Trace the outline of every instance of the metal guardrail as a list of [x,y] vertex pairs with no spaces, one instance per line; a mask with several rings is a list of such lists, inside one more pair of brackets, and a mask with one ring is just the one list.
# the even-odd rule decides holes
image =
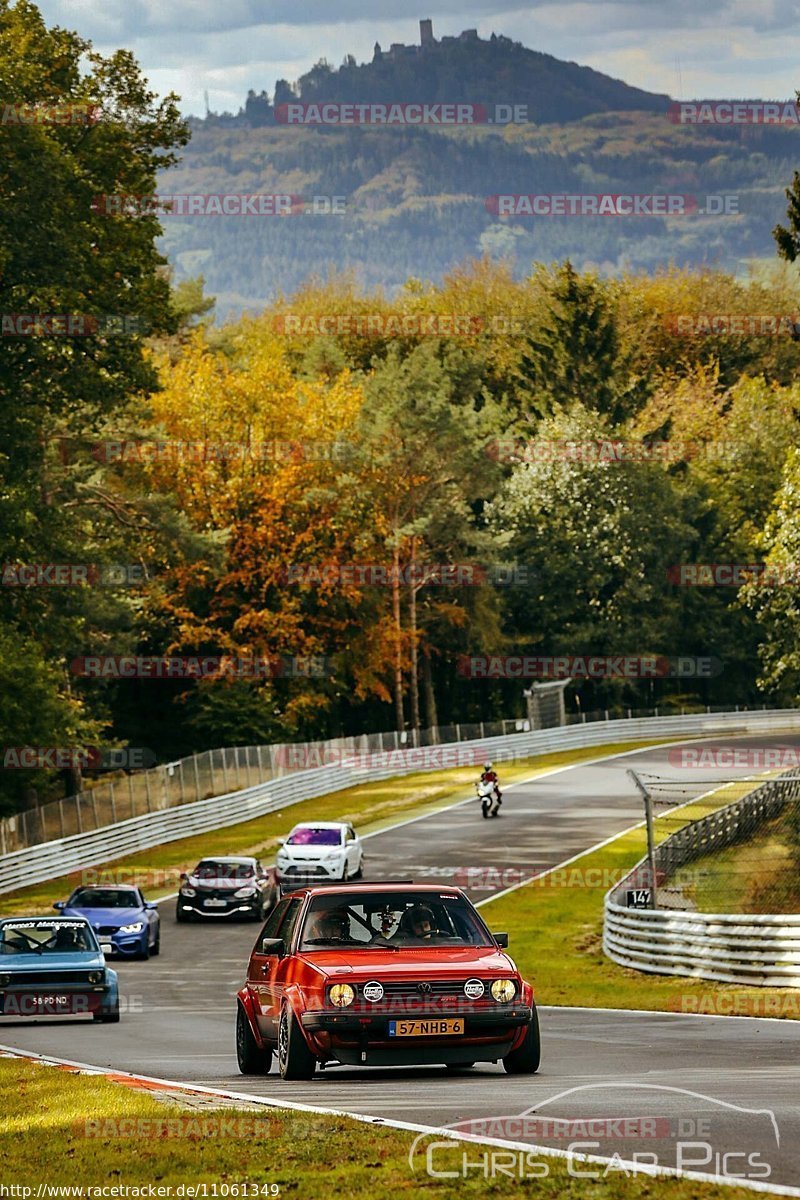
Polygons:
[[[646,858],[605,895],[603,949],[616,964],[649,973],[697,977],[720,982],[767,986],[800,987],[800,915],[696,913],[661,909],[628,909],[618,901],[627,888],[641,887],[643,878],[650,875]],[[765,822],[779,814],[786,804],[800,798],[800,774],[793,772],[767,782],[739,800],[680,829],[655,849],[656,878],[667,877],[692,860],[746,839]]]
[[146,770],[110,778],[72,796],[37,806],[0,820],[0,855],[79,834],[84,834],[137,817],[248,788],[283,776],[301,760],[309,766],[324,765],[331,757],[345,753],[392,752],[413,745],[432,745],[507,734],[527,724],[520,720],[506,720],[484,725],[457,725],[401,734],[392,731],[313,742],[213,749]]
[[342,739],[317,745],[337,752],[335,764],[293,771],[243,789],[137,816],[94,830],[56,839],[0,856],[0,894],[104,863],[167,842],[243,822],[296,803],[367,782],[429,770],[481,762],[486,755],[497,762],[512,761],[554,751],[654,738],[753,732],[800,728],[800,710],[771,710],[601,721],[538,731],[526,731],[417,748],[407,747],[373,753],[371,764],[361,759],[363,739]]

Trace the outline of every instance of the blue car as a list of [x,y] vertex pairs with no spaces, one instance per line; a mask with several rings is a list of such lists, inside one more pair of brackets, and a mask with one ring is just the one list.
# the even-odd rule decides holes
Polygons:
[[160,920],[156,904],[145,900],[137,887],[125,886],[89,886],[76,889],[67,901],[59,901],[53,906],[67,916],[85,918],[93,928],[103,952],[107,955],[115,954],[123,957],[145,959],[160,953]]
[[0,1016],[11,1019],[90,1015],[95,1022],[114,1023],[119,1022],[119,994],[117,973],[108,967],[95,935],[86,921],[56,917],[15,917],[0,920]]

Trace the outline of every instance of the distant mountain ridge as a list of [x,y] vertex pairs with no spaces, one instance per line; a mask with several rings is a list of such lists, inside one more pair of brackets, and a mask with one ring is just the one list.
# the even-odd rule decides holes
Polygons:
[[337,70],[323,59],[291,86],[285,79],[277,81],[274,93],[250,91],[243,109],[232,120],[255,126],[276,124],[275,108],[297,100],[307,103],[453,103],[525,105],[527,121],[538,124],[566,122],[605,112],[664,112],[668,107],[671,97],[639,89],[592,69],[529,49],[505,36],[492,34],[490,40],[479,38],[475,29],[466,30],[457,37],[434,38],[431,20],[420,21],[420,44],[394,44],[385,52],[376,42],[372,62],[359,64],[351,54]]

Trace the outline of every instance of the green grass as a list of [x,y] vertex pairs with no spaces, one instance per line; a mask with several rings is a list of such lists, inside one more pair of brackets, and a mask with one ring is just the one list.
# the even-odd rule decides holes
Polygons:
[[[145,851],[0,896],[0,916],[45,912],[82,882],[138,883],[151,900],[177,890],[180,872],[191,868],[204,856],[216,854],[249,854],[271,856],[293,824],[306,820],[352,820],[360,833],[373,832],[408,818],[432,813],[470,794],[477,770],[474,766],[427,772],[347,788],[243,823],[167,843]],[[568,750],[501,765],[501,780],[504,785],[559,767],[659,744],[645,740],[606,746]]]
[[785,812],[761,828],[747,841],[692,861],[687,869],[692,880],[683,890],[701,912],[742,913],[800,913],[800,874],[798,870],[796,853],[788,829],[789,814]]
[[[770,989],[721,984],[676,976],[659,976],[617,966],[602,952],[603,894],[646,854],[646,832],[641,826],[618,837],[602,848],[583,855],[570,866],[481,906],[482,915],[494,930],[507,930],[510,937],[510,951],[523,975],[532,981],[539,1004],[667,1011],[719,1012],[723,1014],[800,1017],[800,998],[796,988]],[[754,786],[753,782],[728,786],[681,809],[681,823],[697,819],[735,799]],[[656,840],[679,826],[677,813],[656,822]]]
[[[459,1197],[535,1197],[547,1200],[743,1200],[753,1194],[743,1189],[672,1179],[627,1178],[623,1171],[613,1171],[591,1183],[571,1177],[563,1160],[534,1157],[550,1166],[547,1177],[511,1181],[506,1177],[488,1178],[474,1168],[465,1178],[437,1179],[425,1174],[424,1141],[413,1172],[408,1158],[415,1134],[341,1118],[269,1108],[256,1112],[195,1110],[156,1100],[147,1094],[96,1076],[90,1077],[16,1059],[0,1058],[0,1160],[3,1184],[32,1188],[34,1197],[39,1184],[81,1188],[104,1186],[142,1187],[149,1185],[173,1189],[201,1185],[225,1185],[248,1184],[247,1196],[268,1195],[268,1185],[277,1185],[280,1197],[327,1200],[333,1196],[387,1200],[400,1196],[453,1200]],[[462,1148],[438,1151],[433,1161],[436,1170],[460,1169]],[[225,1120],[229,1132],[221,1137],[203,1133],[203,1122]],[[144,1136],[111,1136],[119,1129],[132,1129],[131,1122],[147,1122]],[[472,1145],[468,1161],[473,1162],[483,1151]],[[187,1136],[173,1136],[179,1119]]]

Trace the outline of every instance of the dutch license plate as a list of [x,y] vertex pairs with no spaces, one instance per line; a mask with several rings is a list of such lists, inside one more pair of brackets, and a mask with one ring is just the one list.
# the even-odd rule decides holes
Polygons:
[[209,907],[226,907],[226,901],[222,899],[207,899],[203,901],[204,906]]
[[464,1018],[451,1019],[394,1020],[389,1022],[389,1037],[417,1037],[451,1035],[464,1034]]

